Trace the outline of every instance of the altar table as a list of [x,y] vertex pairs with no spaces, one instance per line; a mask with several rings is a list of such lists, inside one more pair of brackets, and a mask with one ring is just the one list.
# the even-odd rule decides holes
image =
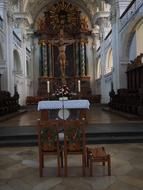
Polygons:
[[38,108],[37,108],[40,112],[41,110],[41,120],[47,120],[49,119],[48,115],[48,111],[53,110],[67,109],[71,110],[71,109],[75,110],[79,110],[80,114],[79,119],[81,118],[85,118],[85,120],[87,115],[87,111],[89,108],[90,104],[88,100],[61,100],[57,101],[40,101],[38,104]]

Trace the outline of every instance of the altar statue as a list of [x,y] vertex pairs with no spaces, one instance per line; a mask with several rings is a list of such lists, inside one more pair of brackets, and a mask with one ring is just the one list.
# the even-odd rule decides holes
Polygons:
[[37,26],[39,31],[44,31],[46,26],[45,27],[45,23],[43,19],[39,18],[37,22]]
[[88,25],[88,20],[87,16],[83,16],[81,19],[81,30],[85,32],[87,32],[89,30]]
[[64,37],[64,33],[63,29],[60,29],[59,38],[58,40],[48,40],[51,44],[56,46],[57,48],[58,46],[59,53],[58,57],[60,64],[61,77],[64,82],[65,79],[65,71],[67,62],[66,55],[66,47],[69,45],[74,43],[76,41],[72,39],[65,39]]

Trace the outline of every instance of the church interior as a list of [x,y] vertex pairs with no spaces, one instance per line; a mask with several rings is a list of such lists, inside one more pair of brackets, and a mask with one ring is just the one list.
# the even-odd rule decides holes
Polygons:
[[[121,190],[143,190],[143,164],[142,160],[143,152],[143,58],[143,0],[0,0],[0,190],[16,190],[20,188],[26,190],[44,190],[48,189],[52,190],[61,189],[110,190],[114,189]],[[66,138],[70,132],[74,133],[74,138],[78,137],[81,141],[80,146],[76,140],[70,148],[70,138]],[[46,128],[46,138],[50,139],[48,143],[48,148],[44,149],[44,124]],[[51,138],[55,138],[56,148],[51,147]],[[80,126],[75,129],[72,125],[72,120]],[[56,129],[58,136],[52,130],[48,125]],[[49,156],[49,153],[56,153]]]

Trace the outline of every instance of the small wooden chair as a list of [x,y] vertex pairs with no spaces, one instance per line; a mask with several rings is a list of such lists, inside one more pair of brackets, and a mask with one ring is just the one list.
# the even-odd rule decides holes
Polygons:
[[87,165],[88,167],[89,165],[90,172],[90,176],[93,176],[93,163],[96,162],[102,162],[104,167],[106,162],[107,162],[108,166],[108,176],[112,175],[111,174],[111,159],[109,154],[107,154],[104,147],[97,147],[93,148],[86,148]]
[[68,170],[67,163],[68,159],[67,158],[69,154],[80,154],[82,157],[82,172],[83,176],[85,176],[86,158],[85,140],[85,125],[86,121],[84,120],[65,120],[63,124],[64,128],[64,168],[64,175],[67,176],[68,174]]
[[59,142],[59,134],[58,136],[59,130],[59,124],[57,120],[53,120],[43,121],[39,120],[38,123],[38,138],[39,156],[39,173],[41,178],[43,176],[44,160],[44,155],[56,155],[57,157],[57,161],[58,169],[57,171],[59,177],[61,174],[61,167],[63,167],[63,162],[62,147]]

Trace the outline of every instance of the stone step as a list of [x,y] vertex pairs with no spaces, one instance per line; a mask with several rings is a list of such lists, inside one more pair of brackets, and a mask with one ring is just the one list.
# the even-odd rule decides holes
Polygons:
[[[90,144],[96,144],[123,143],[128,143],[143,142],[143,125],[140,123],[135,123],[133,124],[106,124],[89,125],[87,128],[86,135],[87,143]],[[17,126],[13,127],[0,127],[0,147],[11,146],[37,146],[37,134],[36,127],[34,126]]]
[[88,137],[87,140],[87,144],[111,144],[126,143],[143,143],[143,135],[138,136],[140,135],[136,136],[108,136],[104,137],[106,136],[102,137],[104,136],[96,137]]

